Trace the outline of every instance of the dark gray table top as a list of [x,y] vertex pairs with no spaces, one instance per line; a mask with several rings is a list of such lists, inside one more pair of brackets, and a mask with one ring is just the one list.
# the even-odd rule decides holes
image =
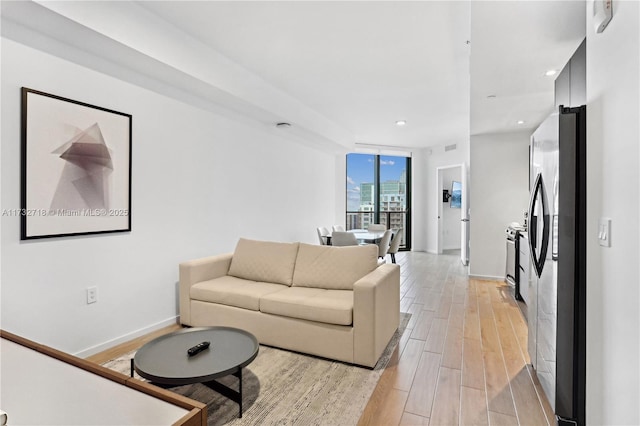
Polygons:
[[[259,346],[257,339],[251,334],[243,330],[229,327],[201,327],[185,329],[159,337],[146,344],[137,351],[134,357],[134,367],[140,376],[157,383],[169,385],[180,385],[210,381],[216,378],[232,374],[252,362],[258,354]],[[191,347],[204,341],[211,341],[210,347],[194,356],[188,357],[187,350]]]

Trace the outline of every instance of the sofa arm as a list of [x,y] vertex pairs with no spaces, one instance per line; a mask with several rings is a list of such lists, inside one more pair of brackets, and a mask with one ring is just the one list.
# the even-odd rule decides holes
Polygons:
[[374,367],[389,341],[399,326],[400,318],[400,267],[396,264],[383,264],[354,284],[354,305],[353,309],[354,345],[354,363]]
[[220,277],[226,275],[229,269],[232,257],[232,253],[228,253],[184,262],[179,264],[179,293],[180,323],[186,325],[190,325],[190,288],[196,283]]

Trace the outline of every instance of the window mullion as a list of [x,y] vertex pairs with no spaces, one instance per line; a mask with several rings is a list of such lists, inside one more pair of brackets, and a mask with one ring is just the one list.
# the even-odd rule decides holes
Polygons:
[[374,212],[374,223],[380,223],[381,198],[380,189],[380,155],[375,155],[374,168],[374,197],[375,201]]

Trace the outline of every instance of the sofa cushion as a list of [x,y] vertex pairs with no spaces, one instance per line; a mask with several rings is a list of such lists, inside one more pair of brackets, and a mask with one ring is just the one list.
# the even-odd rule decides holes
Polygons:
[[257,311],[259,310],[259,303],[261,296],[287,288],[289,288],[281,284],[268,283],[251,281],[229,276],[222,277],[197,283],[190,288],[190,299],[216,303]]
[[293,278],[293,286],[343,290],[353,290],[353,286],[356,281],[377,268],[378,245],[348,246],[339,247],[312,245],[300,243]]
[[228,275],[255,281],[284,284],[290,286],[292,282],[293,272],[298,249],[298,243],[288,243],[261,241],[250,240],[241,238],[238,242],[230,264]]
[[345,290],[330,290],[315,288],[293,287],[264,295],[260,301],[260,311],[265,313],[337,325],[351,325],[353,321],[353,291]]

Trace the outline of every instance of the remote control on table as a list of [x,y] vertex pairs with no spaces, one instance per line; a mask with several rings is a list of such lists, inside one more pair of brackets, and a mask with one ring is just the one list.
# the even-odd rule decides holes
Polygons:
[[188,356],[190,357],[195,355],[206,349],[210,347],[210,342],[208,341],[204,341],[188,349]]

